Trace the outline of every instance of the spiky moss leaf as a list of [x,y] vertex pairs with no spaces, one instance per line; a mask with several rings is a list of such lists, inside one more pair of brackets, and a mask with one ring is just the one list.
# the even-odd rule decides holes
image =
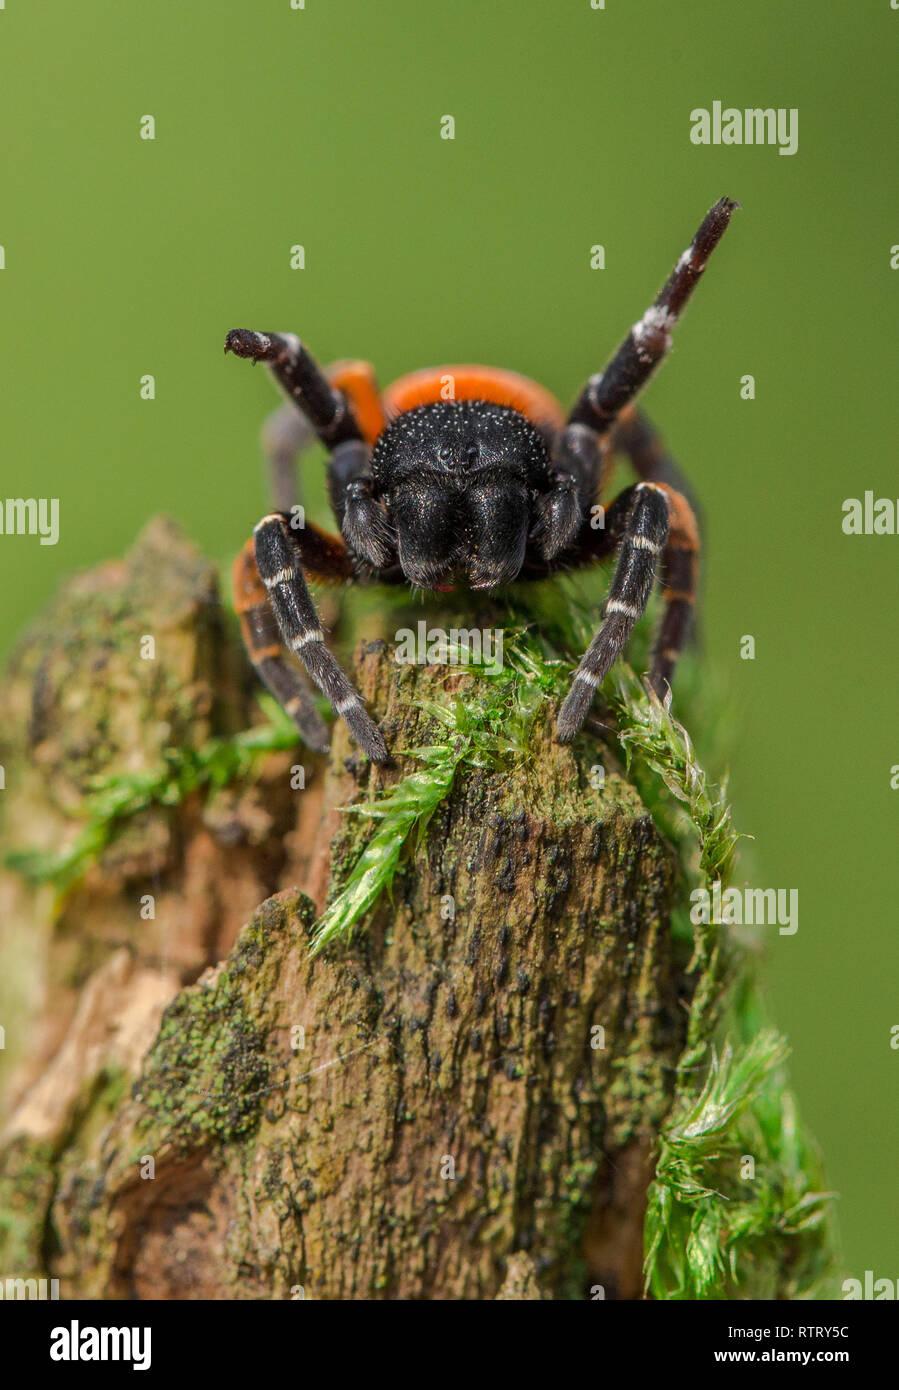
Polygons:
[[[800,1295],[827,1272],[831,1258],[827,1227],[830,1193],[812,1190],[819,1175],[808,1154],[796,1149],[795,1105],[785,1086],[786,1042],[772,1030],[766,1030],[744,1047],[712,1053],[711,1064],[699,1094],[680,1094],[661,1136],[655,1179],[650,1188],[645,1228],[647,1289],[657,1298],[773,1297],[784,1294],[784,1270],[793,1264],[793,1295]],[[756,1171],[743,1177],[740,1168],[751,1155]],[[774,1115],[775,1096],[781,1096],[779,1121]]]
[[[403,752],[423,764],[375,801],[343,808],[348,813],[377,819],[379,826],[355,861],[335,898],[328,906],[316,928],[311,949],[313,955],[338,938],[349,938],[356,924],[392,884],[404,849],[413,840],[419,844],[436,810],[452,790],[458,770],[464,765],[474,768],[496,767],[506,759],[526,754],[528,733],[543,693],[538,681],[532,687],[520,679],[522,667],[514,666],[512,676],[460,661],[463,653],[453,644],[446,644],[449,660],[485,677],[477,697],[454,697],[445,704],[427,701],[417,705],[433,722],[441,739]],[[532,663],[521,632],[515,634],[518,662]]]
[[737,1054],[727,1045],[720,1057],[713,1050],[711,1063],[702,1090],[696,1098],[687,1102],[683,1114],[675,1117],[666,1129],[666,1141],[672,1150],[689,1154],[693,1160],[711,1155],[725,1138],[735,1119],[759,1093],[766,1078],[773,1069],[785,1061],[788,1049],[784,1040],[771,1030],[757,1038]]
[[342,890],[326,910],[317,926],[310,951],[314,956],[336,937],[348,937],[357,921],[370,909],[392,882],[399,862],[401,852],[414,829],[421,835],[439,804],[450,791],[458,762],[455,757],[442,757],[443,750],[436,750],[424,769],[406,776],[388,795],[372,805],[345,808],[378,819],[381,823],[354,864]]
[[[618,737],[624,747],[629,765],[635,754],[656,775],[680,805],[698,839],[698,871],[707,882],[729,880],[740,835],[734,831],[725,787],[713,788],[696,757],[692,741],[685,727],[671,713],[670,695],[663,703],[651,689],[642,686],[629,668],[620,666],[614,677],[615,684],[611,702],[619,720]],[[669,806],[668,816],[678,812]]]
[[93,779],[81,810],[87,824],[65,849],[53,854],[26,851],[10,852],[5,859],[6,866],[37,882],[51,882],[61,897],[80,880],[126,822],[151,806],[173,807],[181,803],[188,794],[199,789],[212,791],[251,776],[261,754],[292,749],[297,743],[297,730],[279,706],[266,695],[259,698],[270,717],[267,724],[249,728],[232,737],[210,739],[198,749],[187,747],[166,749],[163,763],[151,771]]

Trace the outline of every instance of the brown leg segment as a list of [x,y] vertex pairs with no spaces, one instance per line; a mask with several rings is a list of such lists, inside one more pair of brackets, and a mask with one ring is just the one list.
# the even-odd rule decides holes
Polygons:
[[653,650],[652,683],[660,696],[664,696],[670,685],[676,663],[688,637],[695,635],[695,610],[700,542],[696,503],[681,472],[652,423],[639,408],[632,404],[621,410],[611,434],[611,451],[624,452],[640,479],[657,483],[668,494],[670,515],[669,539],[662,557],[661,571],[666,607]]
[[678,658],[688,633],[696,594],[700,545],[699,531],[695,515],[687,498],[666,483],[659,481],[658,486],[667,494],[669,505],[669,534],[662,556],[663,595],[665,610],[653,650],[651,676],[653,687],[662,699],[667,694]]
[[654,425],[638,407],[630,404],[621,411],[611,434],[610,443],[612,451],[625,453],[639,479],[664,484],[683,495],[689,502],[694,514],[698,513],[697,503],[684,476]]

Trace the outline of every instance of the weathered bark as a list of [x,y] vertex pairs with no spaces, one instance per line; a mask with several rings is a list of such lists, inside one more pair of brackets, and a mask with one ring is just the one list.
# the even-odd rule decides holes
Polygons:
[[[267,755],[252,779],[175,807],[150,807],[125,827],[60,906],[7,871],[0,880],[4,956],[20,963],[6,990],[9,1116],[0,1166],[0,1239],[5,1270],[59,1276],[63,1296],[397,1298],[579,1298],[600,1283],[609,1297],[639,1296],[644,1206],[654,1139],[667,1108],[683,1038],[682,977],[671,948],[669,918],[676,864],[609,747],[553,745],[548,706],[534,727],[533,756],[496,770],[462,768],[421,843],[406,855],[392,887],[352,937],[309,958],[310,927],[365,843],[371,821],[339,813],[417,766],[399,751],[396,768],[383,773],[364,765],[338,726],[330,761],[298,752]],[[153,523],[127,561],[77,581],[19,646],[0,696],[6,845],[50,846],[70,835],[92,773],[151,767],[169,746],[192,747],[251,722],[255,690],[206,566],[166,523]],[[396,665],[382,642],[362,645],[354,674],[395,751],[426,743],[435,726],[418,702],[447,699],[445,669]],[[156,636],[156,661],[140,660],[139,638]],[[291,790],[291,765],[306,766],[306,790]],[[139,901],[152,893],[156,919],[141,919]],[[607,773],[599,790],[589,768],[601,761]],[[472,678],[457,674],[450,684],[463,695]]]

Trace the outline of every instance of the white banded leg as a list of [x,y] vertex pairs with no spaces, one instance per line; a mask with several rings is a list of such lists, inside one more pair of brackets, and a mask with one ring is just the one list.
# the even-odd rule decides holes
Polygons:
[[604,370],[589,379],[571,412],[568,422],[587,425],[603,437],[615,422],[621,410],[635,398],[670,348],[672,331],[686,303],[702,275],[710,256],[723,235],[738,204],[727,198],[721,198],[708,212],[690,244],[682,254],[654,302],[634,325]]
[[337,715],[343,718],[355,740],[373,762],[386,763],[389,757],[382,734],[365,709],[362,699],[326,645],[319,617],[302,571],[303,530],[293,535],[282,516],[270,513],[254,529],[255,558],[259,574],[266,588],[284,645],[295,654],[319,689],[326,695]]
[[573,739],[584,723],[596,690],[622,652],[635,624],[644,612],[655,580],[657,564],[665,546],[669,528],[669,507],[666,491],[652,483],[640,483],[622,493],[609,510],[608,523],[613,526],[624,511],[625,516],[616,569],[605,606],[602,624],[577,669],[569,692],[559,712],[556,728],[558,742],[567,743]]

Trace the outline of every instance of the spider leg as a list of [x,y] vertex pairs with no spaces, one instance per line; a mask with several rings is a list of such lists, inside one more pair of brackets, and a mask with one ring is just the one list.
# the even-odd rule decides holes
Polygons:
[[602,436],[606,434],[623,408],[638,394],[671,346],[671,332],[684,306],[700,278],[709,257],[723,235],[738,204],[723,197],[709,211],[689,246],[683,253],[653,304],[632,328],[603,372],[590,378],[571,411],[568,422],[588,425]]
[[669,533],[662,557],[661,571],[665,609],[653,648],[650,680],[659,697],[663,699],[670,687],[676,663],[689,631],[695,602],[700,544],[699,530],[692,506],[683,494],[664,483],[659,483],[669,502]]
[[669,495],[671,531],[661,564],[666,608],[653,653],[652,683],[660,695],[664,695],[680,651],[688,637],[696,638],[696,601],[701,519],[697,503],[681,473],[652,424],[644,414],[631,405],[621,412],[611,436],[612,449],[623,449],[641,480],[658,482]]
[[289,403],[285,403],[265,418],[260,435],[272,505],[279,511],[289,512],[301,501],[301,494],[297,485],[296,466],[298,456],[309,447],[315,438],[315,432],[310,422]]
[[682,471],[666,447],[658,431],[645,413],[633,404],[622,408],[610,436],[609,443],[611,451],[625,453],[640,480],[661,483],[682,495],[688,501],[696,519],[700,520],[699,505]]
[[278,385],[306,416],[321,441],[330,449],[348,440],[362,440],[362,435],[355,417],[343,393],[331,383],[296,335],[258,332],[250,330],[238,329],[228,332],[223,350],[254,362],[265,362]]
[[[331,504],[343,535],[354,555],[375,571],[389,568],[395,559],[393,532],[383,507],[375,495],[370,468],[370,454],[366,439],[379,432],[385,418],[373,373],[366,363],[348,362],[335,363],[330,376],[322,371],[296,335],[267,334],[238,329],[228,333],[224,350],[249,360],[266,362],[279,385],[302,412],[329,451],[328,485]],[[351,402],[355,403],[365,427],[364,437]]]
[[[296,463],[299,455],[307,449],[316,437],[316,431],[308,417],[291,402],[280,406],[265,418],[260,435],[271,499],[275,510],[288,512],[301,500],[296,478]],[[379,391],[372,367],[367,362],[348,360],[334,363],[325,369],[325,375],[332,385],[348,402],[367,444],[372,445],[386,423]]]
[[305,576],[349,580],[353,572],[351,559],[342,542],[309,525],[302,529],[292,530],[289,517],[273,512],[260,521],[254,531],[254,552],[257,569],[264,585],[284,644],[295,654],[315,683],[328,698],[337,715],[343,718],[355,740],[374,763],[387,763],[389,756],[382,734],[365,709],[362,699],[325,644],[321,624]]
[[669,531],[669,503],[664,490],[654,483],[642,482],[622,491],[608,510],[605,530],[591,532],[588,522],[583,531],[582,559],[598,558],[618,544],[618,561],[605,606],[602,624],[577,668],[568,694],[558,714],[556,728],[557,740],[562,743],[571,742],[584,723],[596,690],[623,650],[634,626],[645,610],[654,582],[657,557],[664,551]]
[[317,751],[327,751],[329,744],[328,729],[315,708],[309,686],[299,670],[284,659],[280,633],[255,561],[254,543],[251,537],[234,562],[232,577],[235,607],[239,617],[242,636],[248,654],[258,674],[273,696],[292,718],[306,745]]
[[581,425],[569,425],[560,431],[552,446],[552,465],[549,471],[549,488],[535,500],[535,522],[530,534],[528,556],[522,572],[526,578],[536,564],[538,573],[557,558],[574,541],[599,488],[601,449],[595,432]]

